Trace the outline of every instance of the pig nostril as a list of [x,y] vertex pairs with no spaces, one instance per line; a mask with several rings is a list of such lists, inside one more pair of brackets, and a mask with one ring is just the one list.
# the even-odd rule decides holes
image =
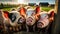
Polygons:
[[32,22],[32,20],[28,20],[27,22]]

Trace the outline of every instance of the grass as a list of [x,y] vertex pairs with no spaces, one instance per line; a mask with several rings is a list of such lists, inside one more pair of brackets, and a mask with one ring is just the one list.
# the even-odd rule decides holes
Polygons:
[[[42,8],[41,6],[41,10],[49,12],[48,11],[54,8],[52,7],[47,7],[43,6]],[[34,6],[31,7],[36,8]]]
[[[13,8],[3,8],[3,10],[5,10],[9,12],[11,12],[9,11]],[[16,8],[15,6],[14,8]]]
[[54,8],[52,7],[41,7],[41,9],[48,12],[50,10]]
[[12,9],[10,8],[3,8],[3,10],[11,11],[10,10]]
[[[48,12],[50,10],[54,8],[50,7],[41,7],[41,9]],[[10,8],[3,8],[3,10],[11,11],[10,10],[12,9]],[[35,8],[34,5],[33,8]]]

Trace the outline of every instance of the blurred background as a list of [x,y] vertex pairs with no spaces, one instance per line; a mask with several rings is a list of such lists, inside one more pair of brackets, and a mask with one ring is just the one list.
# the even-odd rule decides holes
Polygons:
[[0,0],[0,9],[6,10],[10,11],[11,8],[16,8],[20,6],[20,5],[29,6],[27,5],[34,7],[32,8],[36,8],[33,6],[38,5],[40,6],[42,10],[46,11],[50,11],[49,10],[54,8],[55,4],[55,0]]

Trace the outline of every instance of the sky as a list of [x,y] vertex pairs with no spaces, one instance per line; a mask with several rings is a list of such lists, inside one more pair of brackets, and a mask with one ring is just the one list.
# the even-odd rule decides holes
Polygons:
[[29,2],[37,2],[35,3],[44,2],[48,2],[50,4],[54,4],[55,2],[55,0],[29,0]]
[[48,2],[50,4],[55,4],[55,0],[0,0],[0,2],[14,2],[18,3],[16,2],[20,3],[24,3],[22,4],[27,3],[37,3],[37,4],[41,2]]

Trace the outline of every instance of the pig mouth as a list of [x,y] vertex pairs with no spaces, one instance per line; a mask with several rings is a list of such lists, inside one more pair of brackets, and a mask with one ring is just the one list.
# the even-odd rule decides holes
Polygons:
[[42,22],[37,22],[37,27],[40,28],[44,25]]

